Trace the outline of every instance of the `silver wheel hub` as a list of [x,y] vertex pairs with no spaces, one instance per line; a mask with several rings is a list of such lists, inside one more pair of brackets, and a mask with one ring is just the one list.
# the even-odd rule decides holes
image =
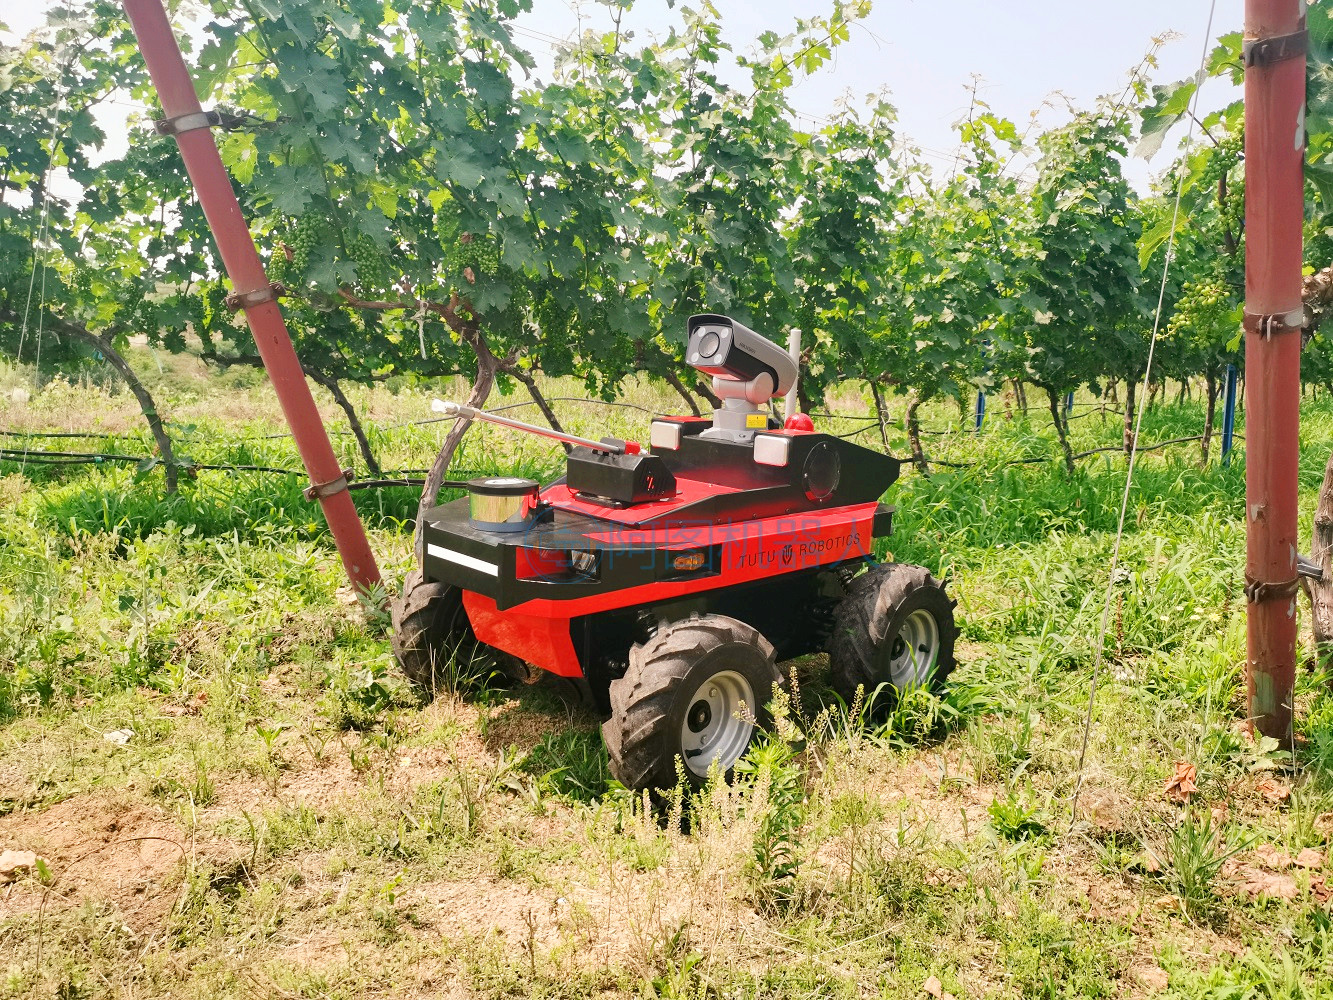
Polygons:
[[748,747],[755,728],[750,719],[756,708],[753,690],[746,678],[736,671],[725,670],[712,675],[691,695],[681,728],[681,744],[686,768],[697,776],[705,776],[714,760],[723,771],[732,767]]
[[909,615],[898,632],[890,641],[888,673],[889,682],[900,690],[927,685],[938,663],[940,648],[939,626],[933,615],[925,609],[919,609]]

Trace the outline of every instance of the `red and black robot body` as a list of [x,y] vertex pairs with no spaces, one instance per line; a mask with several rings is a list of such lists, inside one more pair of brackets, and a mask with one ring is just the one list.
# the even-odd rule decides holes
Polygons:
[[[662,417],[652,421],[648,451],[631,441],[573,439],[565,476],[543,488],[531,480],[499,477],[471,481],[468,497],[430,509],[424,520],[422,569],[410,575],[395,609],[394,647],[407,675],[429,687],[450,657],[488,655],[503,667],[525,665],[573,679],[607,717],[603,730],[614,776],[631,788],[668,788],[677,782],[677,759],[696,784],[733,766],[765,723],[773,685],[786,683],[778,663],[827,649],[833,685],[850,702],[859,686],[881,706],[908,685],[940,685],[953,665],[953,606],[940,583],[921,567],[873,562],[873,540],[891,533],[893,508],[878,501],[900,473],[896,458],[809,429],[809,419],[799,415],[780,427],[768,416],[768,401],[792,387],[797,364],[786,352],[724,315],[692,316],[686,361],[711,376],[723,403],[712,418]],[[554,432],[445,403],[443,411],[555,436]]]

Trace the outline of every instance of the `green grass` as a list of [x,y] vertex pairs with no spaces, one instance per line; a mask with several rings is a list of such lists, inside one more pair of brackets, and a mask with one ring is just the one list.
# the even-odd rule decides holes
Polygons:
[[[157,471],[0,465],[0,848],[32,849],[47,858],[52,885],[28,873],[0,892],[0,996],[78,996],[919,997],[931,976],[956,997],[1146,996],[1211,997],[1326,997],[1333,977],[1333,925],[1321,868],[1263,869],[1257,849],[1328,852],[1333,826],[1333,699],[1326,672],[1300,672],[1297,760],[1243,734],[1243,460],[1201,468],[1191,444],[1144,455],[1135,475],[1078,818],[1069,813],[1125,464],[1115,453],[1083,461],[1071,478],[1055,463],[1003,467],[1008,460],[1057,453],[1043,417],[1005,419],[1004,400],[993,400],[985,432],[928,436],[931,456],[976,467],[905,475],[887,497],[899,510],[883,552],[948,575],[959,602],[961,664],[943,695],[914,694],[883,719],[831,696],[822,656],[803,659],[782,727],[727,781],[656,807],[611,782],[595,721],[551,683],[423,700],[393,669],[383,610],[350,600],[325,528],[294,477],[202,472],[168,499]],[[185,453],[200,463],[297,466],[272,398],[254,378],[209,383],[169,367],[156,385]],[[3,425],[119,434],[120,438],[49,446],[139,453],[147,446],[130,400],[93,384],[57,382],[26,405],[5,404]],[[380,388],[355,394],[386,470],[425,468],[443,431],[427,419],[430,393]],[[411,564],[411,489],[357,495],[390,589]],[[555,475],[561,455],[545,444],[483,427],[458,457],[459,470]],[[1305,401],[1300,466],[1304,533],[1333,433],[1333,404]],[[558,405],[574,433],[646,437],[646,416],[633,410]],[[1144,442],[1197,433],[1202,408],[1188,403],[1149,411]],[[1162,794],[1178,759],[1195,764],[1200,792],[1183,810]],[[1116,417],[1075,420],[1076,452],[1118,440]],[[653,409],[676,409],[668,392],[635,384],[626,399]],[[927,408],[928,429],[960,425],[952,404]],[[1234,866],[1270,879],[1271,892],[1250,895]],[[869,403],[848,386],[836,410],[863,414]],[[1289,787],[1286,801],[1264,798],[1263,779]],[[357,464],[349,438],[338,436],[339,458]]]

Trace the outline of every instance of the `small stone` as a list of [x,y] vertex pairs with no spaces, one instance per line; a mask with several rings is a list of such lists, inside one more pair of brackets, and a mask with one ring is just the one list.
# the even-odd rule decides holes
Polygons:
[[0,884],[6,884],[14,881],[25,872],[35,867],[37,862],[37,857],[35,853],[30,851],[20,851],[7,849],[0,853]]

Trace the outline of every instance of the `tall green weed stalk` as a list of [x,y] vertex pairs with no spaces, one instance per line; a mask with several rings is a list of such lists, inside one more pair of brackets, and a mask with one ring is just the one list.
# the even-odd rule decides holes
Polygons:
[[790,896],[788,888],[799,868],[798,846],[800,833],[807,816],[804,777],[799,758],[804,746],[804,735],[793,719],[791,695],[775,686],[772,707],[773,727],[736,766],[737,775],[750,786],[749,809],[755,822],[752,860],[749,867],[755,886],[756,901],[763,907],[781,906]]

